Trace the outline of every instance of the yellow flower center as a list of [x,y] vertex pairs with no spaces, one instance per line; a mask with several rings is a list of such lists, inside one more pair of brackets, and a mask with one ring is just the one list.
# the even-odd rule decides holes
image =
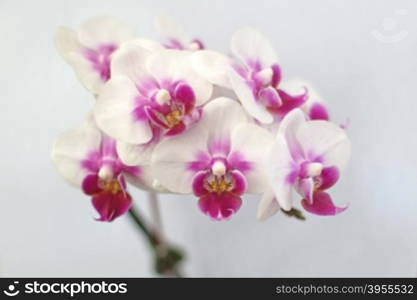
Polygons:
[[165,120],[166,120],[169,127],[172,127],[180,123],[181,121],[182,114],[181,111],[177,110],[174,110],[169,113],[170,114],[165,115]]
[[104,191],[109,192],[113,194],[117,194],[118,192],[122,191],[122,189],[121,185],[118,180],[111,180],[109,181],[103,181],[101,182],[101,186]]
[[232,186],[231,182],[226,180],[223,176],[221,177],[217,177],[217,175],[214,179],[214,180],[207,182],[208,187],[209,191],[213,192],[220,193],[230,190],[230,189]]

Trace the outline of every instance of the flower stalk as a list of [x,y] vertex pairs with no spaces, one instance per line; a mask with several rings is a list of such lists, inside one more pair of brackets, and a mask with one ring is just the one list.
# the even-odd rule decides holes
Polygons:
[[138,230],[143,233],[147,240],[150,247],[153,252],[154,258],[154,271],[158,274],[163,276],[172,277],[182,277],[179,268],[179,263],[183,260],[184,256],[183,252],[175,246],[168,244],[162,240],[160,235],[158,231],[150,228],[143,219],[143,218],[136,210],[133,205],[128,212],[128,214]]

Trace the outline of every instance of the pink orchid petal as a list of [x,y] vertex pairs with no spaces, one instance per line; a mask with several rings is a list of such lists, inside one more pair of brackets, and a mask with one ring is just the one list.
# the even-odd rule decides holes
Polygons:
[[235,195],[241,195],[246,191],[247,187],[247,182],[245,177],[241,172],[237,170],[232,170],[234,171],[229,172],[233,179],[233,189],[229,191]]
[[259,98],[267,108],[274,110],[278,110],[281,105],[283,104],[279,94],[276,89],[270,86],[270,87],[263,88],[259,93],[258,96]]
[[240,172],[245,173],[251,171],[253,168],[253,163],[252,163],[246,159],[242,153],[238,151],[232,151],[227,158],[227,161],[232,168],[235,169],[239,170]]
[[194,195],[195,195],[199,197],[207,194],[208,192],[205,187],[204,184],[205,180],[207,176],[207,172],[205,171],[201,171],[197,173],[196,174],[193,179],[192,186],[193,191]]
[[85,194],[89,195],[93,195],[101,192],[102,190],[99,185],[99,178],[97,174],[92,174],[85,177],[82,183],[82,189]]
[[327,167],[323,169],[321,175],[321,180],[320,189],[323,190],[327,189],[333,186],[338,180],[340,175],[339,171],[337,167]]
[[339,207],[335,206],[329,194],[321,191],[316,191],[313,196],[313,203],[311,204],[305,199],[302,200],[301,203],[304,209],[309,212],[313,214],[324,216],[333,216],[338,214],[346,210],[348,206],[344,207]]
[[195,156],[195,160],[192,161],[187,164],[187,170],[196,172],[199,171],[206,169],[209,167],[211,160],[211,156],[207,153],[203,151],[198,151]]
[[199,207],[203,213],[215,220],[224,220],[228,218],[233,214],[241,207],[242,201],[240,197],[235,196],[230,193],[226,192],[220,194],[214,193],[210,193],[201,197],[200,198],[198,203]]
[[329,120],[329,116],[328,112],[326,108],[323,104],[316,102],[311,107],[309,113],[309,118],[312,120],[324,120],[328,121]]
[[166,132],[165,135],[170,136],[176,135],[181,133],[185,131],[186,129],[186,125],[182,122],[181,122],[176,125],[175,125]]
[[174,96],[175,100],[181,102],[184,106],[184,113],[187,114],[194,108],[195,102],[195,95],[193,89],[187,84],[180,82],[175,88],[174,92]]
[[305,103],[307,99],[307,93],[302,94],[293,96],[287,93],[282,90],[278,89],[278,92],[283,104],[277,109],[276,113],[277,113],[282,116],[286,115],[289,112],[294,109],[299,107]]
[[118,193],[104,192],[100,193],[93,197],[92,198],[92,203],[94,207],[99,214],[100,217],[96,220],[100,221],[109,222],[126,213],[130,208],[132,204],[131,196],[123,191],[116,192]]
[[91,65],[93,70],[99,74],[101,81],[105,82],[109,80],[111,76],[110,64],[111,60],[111,56],[114,51],[118,48],[116,44],[104,44],[99,46],[95,49],[85,49],[84,53],[84,57],[89,61]]
[[281,80],[282,76],[281,69],[279,65],[277,64],[273,64],[271,67],[273,74],[272,78],[271,83],[272,86],[277,87],[279,84]]

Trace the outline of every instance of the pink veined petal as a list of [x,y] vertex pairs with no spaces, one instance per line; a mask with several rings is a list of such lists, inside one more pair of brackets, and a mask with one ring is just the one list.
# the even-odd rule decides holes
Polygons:
[[210,193],[201,197],[200,198],[198,203],[199,207],[203,213],[215,220],[224,220],[228,218],[240,208],[242,201],[240,197],[232,195],[231,193],[226,192],[220,194],[214,193]]
[[110,222],[127,212],[130,208],[132,204],[132,200],[130,195],[124,191],[120,191],[114,194],[110,192],[103,192],[96,195],[92,197],[92,203],[94,207],[99,214],[100,217],[97,220],[99,221]]
[[192,110],[195,104],[195,95],[193,89],[187,84],[183,83],[179,83],[175,88],[174,92],[174,96],[175,100],[181,102],[184,106],[184,113],[187,114]]
[[235,195],[241,195],[246,191],[247,187],[247,182],[245,177],[241,172],[237,170],[234,170],[230,172],[230,174],[233,178],[233,188],[230,192]]
[[304,198],[310,205],[313,204],[313,198],[314,186],[314,182],[312,178],[308,178],[304,179],[301,179],[299,182],[298,189],[301,194]]
[[306,199],[301,200],[302,205],[305,210],[313,214],[324,216],[333,216],[338,214],[346,210],[348,206],[344,207],[339,207],[335,206],[329,194],[321,191],[316,191],[313,196],[313,203],[310,204]]
[[329,117],[328,112],[326,108],[323,104],[317,102],[313,104],[312,105],[309,112],[309,116],[310,120],[324,120],[328,121],[329,119]]
[[333,186],[338,180],[340,175],[339,171],[337,167],[331,166],[333,167],[327,167],[322,170],[321,176],[321,180],[320,189],[323,190],[327,189]]
[[99,186],[99,178],[97,174],[90,174],[92,175],[87,175],[84,179],[82,183],[82,189],[85,194],[89,195],[93,195],[101,192],[102,190]]
[[193,191],[194,195],[198,196],[202,196],[207,194],[208,192],[204,186],[204,183],[207,176],[207,172],[205,171],[201,171],[197,173],[196,174],[193,179],[192,186]]

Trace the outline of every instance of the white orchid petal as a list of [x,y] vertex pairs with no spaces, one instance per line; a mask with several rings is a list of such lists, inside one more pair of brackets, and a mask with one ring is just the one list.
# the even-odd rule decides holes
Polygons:
[[79,31],[79,39],[82,44],[88,47],[93,48],[99,45],[107,44],[111,44],[120,45],[121,43],[134,37],[133,33],[129,27],[115,19],[105,16],[100,16],[88,20],[81,25]]
[[202,119],[199,122],[209,130],[209,142],[220,141],[230,142],[232,130],[240,124],[248,122],[248,118],[244,110],[238,102],[226,97],[219,97],[211,101],[204,107]]
[[152,75],[147,71],[146,62],[149,58],[152,52],[148,49],[142,46],[142,42],[137,40],[133,40],[123,44],[112,56],[111,69],[112,75],[113,77],[120,76],[126,76],[131,79],[134,83],[138,83],[142,78],[148,78]]
[[246,80],[240,76],[237,72],[233,70],[228,71],[230,82],[232,87],[246,111],[247,113],[260,122],[265,124],[269,124],[274,121],[273,117],[262,105],[258,104],[253,94],[253,92],[246,82]]
[[262,197],[258,205],[257,218],[258,220],[263,221],[264,221],[275,214],[279,211],[279,206],[272,191],[271,190],[267,190],[262,196]]
[[180,26],[172,20],[164,16],[159,16],[155,18],[155,26],[158,32],[162,35],[168,39],[174,39],[180,42],[181,44],[186,45],[191,41],[191,39],[181,26]]
[[77,78],[86,89],[96,95],[99,93],[104,84],[103,80],[100,78],[100,74],[94,70],[91,64],[81,53],[71,52],[67,56],[68,63],[72,66]]
[[293,185],[289,179],[293,171],[294,171],[292,166],[293,160],[287,143],[285,139],[282,135],[279,135],[270,149],[266,157],[266,172],[269,183],[280,206],[285,210],[290,210],[292,207],[292,193]]
[[167,138],[160,142],[155,148],[152,157],[152,171],[155,178],[159,184],[165,187],[172,192],[177,193],[192,193],[192,181],[195,171],[189,169],[189,163],[196,160],[199,152],[207,153],[207,148],[208,130],[200,123],[186,132],[174,138]]
[[151,160],[153,151],[157,143],[152,142],[145,144],[130,144],[118,141],[116,145],[118,154],[122,162],[127,165],[131,166],[140,165],[144,165],[148,164]]
[[191,86],[196,97],[196,106],[200,105],[206,102],[212,94],[213,87],[211,83],[204,79],[195,72],[192,66],[191,58],[191,54],[180,50],[164,49],[165,50],[156,51],[152,54],[147,62],[147,67],[149,71],[153,76],[155,78],[159,80],[182,80],[186,83]]
[[[141,38],[139,39],[133,39],[126,42],[124,43],[130,43],[135,44],[140,47],[147,49],[149,51],[155,51],[164,49],[164,48],[159,42],[149,39],[145,38]],[[123,42],[122,47],[124,44]]]
[[135,102],[134,102],[137,91],[135,86],[127,77],[113,77],[104,86],[96,102],[94,113],[98,126],[107,134],[113,138],[126,143],[135,144],[140,144],[148,142],[152,137],[152,132],[147,120],[140,120],[136,119],[133,112],[135,107]]
[[54,41],[57,49],[60,55],[69,63],[70,63],[68,56],[69,54],[74,52],[76,53],[80,53],[82,47],[78,40],[77,32],[67,27],[60,27],[57,31],[54,37]]
[[257,60],[262,63],[263,66],[269,66],[279,61],[276,55],[275,51],[269,41],[261,33],[256,30],[252,28],[247,27],[239,30],[234,34],[231,40],[231,49],[234,55],[235,55],[240,59],[247,64],[248,61],[252,61],[252,62]]
[[232,63],[230,58],[218,52],[210,50],[203,50],[192,53],[192,60],[193,66],[198,74],[213,84],[218,85],[222,87],[229,88],[231,87],[228,72],[231,67]]
[[147,165],[140,165],[139,167],[140,171],[139,176],[132,176],[132,175],[128,173],[124,173],[124,175],[128,182],[138,188],[148,191],[152,191],[154,190],[153,185],[153,178],[152,171],[149,161]]
[[312,153],[313,155],[322,157],[324,165],[338,167],[341,172],[344,169],[350,157],[351,151],[351,143],[344,130],[337,125],[327,121],[317,120],[315,121],[309,121],[304,123],[299,126],[296,132],[296,137],[298,141],[305,153]]
[[88,154],[93,151],[97,151],[100,147],[102,136],[100,132],[96,127],[93,121],[90,119],[79,128],[66,132],[57,138],[52,148],[51,157],[60,174],[67,180],[74,185],[80,187],[83,179],[88,172],[82,168],[82,160],[86,159]]
[[272,145],[274,139],[271,133],[265,129],[257,125],[248,123],[237,125],[236,128],[232,131],[231,142],[231,154],[236,152],[241,154],[243,159],[250,163],[250,170],[244,172],[248,185],[247,193],[262,193],[268,186],[266,177],[265,166],[263,163],[266,153]]

